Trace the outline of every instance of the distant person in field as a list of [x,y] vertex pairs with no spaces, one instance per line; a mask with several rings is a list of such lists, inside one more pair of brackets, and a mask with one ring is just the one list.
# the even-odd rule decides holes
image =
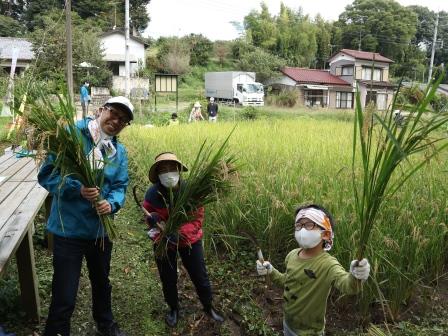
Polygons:
[[166,323],[171,327],[176,326],[179,316],[179,305],[177,285],[177,256],[179,255],[196,289],[197,294],[203,306],[204,312],[217,322],[224,322],[223,317],[212,307],[212,291],[204,259],[202,241],[203,232],[202,227],[204,219],[204,208],[200,207],[192,211],[190,220],[180,225],[177,234],[172,234],[162,240],[160,233],[164,230],[165,222],[169,219],[170,191],[175,195],[186,185],[181,178],[180,173],[189,170],[172,152],[165,152],[156,156],[155,161],[149,171],[149,179],[153,184],[147,191],[144,199],[143,206],[150,214],[147,218],[148,232],[149,237],[154,241],[154,251],[160,243],[167,249],[165,256],[156,256],[156,262],[162,284],[164,298],[170,309],[165,318]]
[[337,260],[327,252],[332,248],[334,236],[334,221],[330,213],[321,206],[312,204],[300,207],[296,210],[295,225],[295,231],[294,235],[299,247],[291,251],[285,258],[285,273],[280,272],[272,266],[269,261],[262,262],[257,259],[256,266],[259,275],[267,275],[278,285],[284,289],[284,317],[283,324],[285,336],[312,335],[324,335],[326,307],[331,288],[335,287],[344,294],[355,294],[360,291],[363,282],[369,278],[370,266],[366,258],[359,261],[353,260],[350,265],[350,272],[346,271]]
[[83,119],[87,117],[88,113],[88,109],[91,98],[89,94],[89,90],[88,90],[90,83],[89,81],[85,81],[83,85],[81,86],[80,91],[80,100],[82,108],[82,117]]
[[169,121],[168,126],[175,126],[179,125],[179,122],[177,113],[172,113],[171,117]]
[[204,120],[201,109],[201,105],[198,101],[196,102],[195,102],[189,116],[188,122],[194,122],[202,120]]
[[218,106],[216,102],[215,104],[214,97],[211,97],[207,106],[207,111],[209,118],[209,122],[216,122],[217,120],[218,110]]

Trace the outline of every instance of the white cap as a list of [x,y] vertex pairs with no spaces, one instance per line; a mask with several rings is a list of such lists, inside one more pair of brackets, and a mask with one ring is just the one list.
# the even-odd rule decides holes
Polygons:
[[210,101],[213,102],[214,101],[214,97],[210,97]]
[[130,120],[133,120],[133,115],[134,107],[128,98],[121,96],[116,96],[118,97],[113,97],[107,100],[105,104],[117,104],[121,106],[126,113],[127,111],[128,117],[129,115]]

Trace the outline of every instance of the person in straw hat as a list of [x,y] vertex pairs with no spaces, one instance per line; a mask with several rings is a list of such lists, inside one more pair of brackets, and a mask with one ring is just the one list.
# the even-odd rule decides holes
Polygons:
[[197,121],[204,120],[201,109],[201,105],[198,100],[194,104],[189,117],[188,122],[193,122]]
[[147,218],[148,234],[154,242],[154,250],[161,243],[168,245],[166,254],[162,257],[155,257],[162,285],[164,298],[170,309],[165,318],[166,323],[171,327],[176,326],[179,316],[179,309],[177,285],[177,257],[178,253],[194,285],[205,312],[215,321],[223,322],[223,317],[216,312],[212,306],[212,291],[205,264],[203,252],[202,239],[203,234],[202,227],[204,216],[204,208],[200,207],[193,212],[193,219],[181,225],[177,234],[168,236],[165,241],[161,242],[160,234],[169,215],[168,208],[170,204],[170,192],[177,193],[184,184],[179,173],[188,171],[187,167],[171,152],[165,152],[155,156],[155,161],[149,171],[149,180],[154,184],[146,191],[143,207],[151,214]]

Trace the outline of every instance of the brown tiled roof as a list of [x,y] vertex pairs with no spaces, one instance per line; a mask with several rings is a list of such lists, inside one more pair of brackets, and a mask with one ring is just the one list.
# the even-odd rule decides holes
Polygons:
[[331,74],[327,70],[323,70],[300,68],[287,67],[281,70],[284,74],[299,83],[322,84],[341,85],[350,86],[351,84],[343,80],[342,79]]
[[361,80],[360,83],[368,87],[372,86],[373,87],[383,87],[392,88],[396,87],[396,85],[392,83],[383,81],[377,81],[365,80]]
[[340,53],[344,53],[357,59],[382,62],[388,63],[392,63],[394,62],[390,59],[385,57],[378,53],[362,51],[347,49],[341,49],[340,51],[335,54],[336,55]]

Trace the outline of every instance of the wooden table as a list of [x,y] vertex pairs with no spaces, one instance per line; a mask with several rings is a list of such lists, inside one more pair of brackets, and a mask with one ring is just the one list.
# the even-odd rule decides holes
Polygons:
[[37,183],[37,169],[34,160],[28,157],[18,158],[12,153],[0,155],[0,274],[4,271],[11,256],[15,254],[17,263],[23,308],[29,317],[36,320],[40,320],[40,305],[38,291],[38,283],[36,274],[32,236],[34,228],[34,219],[49,193]]

